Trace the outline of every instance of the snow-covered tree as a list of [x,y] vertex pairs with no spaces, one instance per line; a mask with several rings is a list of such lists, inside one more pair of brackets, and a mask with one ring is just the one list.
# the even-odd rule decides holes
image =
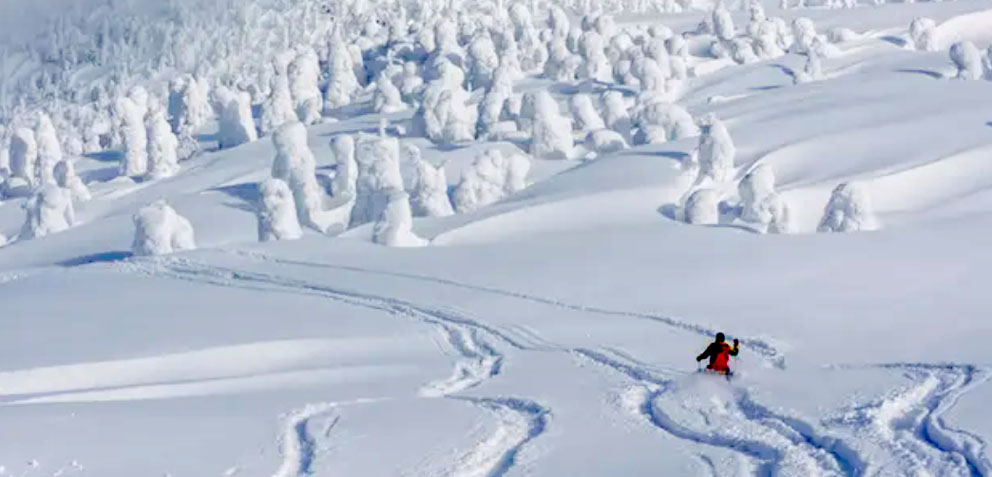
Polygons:
[[603,106],[603,117],[607,127],[619,133],[629,139],[631,134],[632,122],[628,109],[628,106],[621,92],[616,90],[607,90],[602,94],[601,99]]
[[435,143],[447,144],[474,140],[476,125],[478,118],[478,109],[470,101],[470,95],[462,86],[464,74],[460,69],[449,61],[443,60],[438,67],[440,77],[431,82],[424,91],[423,100],[413,120],[413,127],[415,134],[422,134]]
[[638,131],[634,137],[634,144],[658,144],[699,135],[700,131],[690,113],[679,105],[655,99],[649,99],[648,103],[639,105],[636,111],[636,124]]
[[689,195],[685,203],[683,214],[684,219],[686,223],[696,225],[714,225],[719,223],[720,214],[719,207],[721,196],[718,190],[713,189],[703,188],[695,191]]
[[911,23],[909,29],[911,44],[916,50],[932,52],[940,50],[937,42],[936,25],[933,19],[922,17],[917,17]]
[[347,47],[347,43],[342,39],[336,28],[334,36],[330,39],[330,51],[327,63],[327,73],[328,83],[324,98],[324,106],[325,114],[337,108],[350,104],[360,88],[359,82],[355,72],[356,66],[353,58]]
[[322,95],[319,85],[320,68],[318,55],[311,47],[305,47],[288,66],[287,71],[289,87],[294,104],[296,115],[301,122],[308,125],[316,123],[320,119],[323,106]]
[[73,163],[71,159],[66,158],[59,162],[53,169],[54,181],[60,187],[70,192],[72,200],[76,202],[83,202],[91,199],[91,195],[88,188],[76,173]]
[[476,134],[479,139],[488,139],[494,136],[496,126],[500,121],[513,94],[513,84],[512,71],[501,65],[495,72],[489,88],[480,105]]
[[794,74],[794,82],[797,84],[812,82],[821,80],[823,77],[822,65],[819,52],[816,48],[810,48],[806,54],[807,59],[803,70]]
[[289,86],[288,78],[284,75],[280,74],[276,74],[271,80],[270,93],[261,106],[259,129],[260,135],[266,135],[270,134],[284,124],[298,120]]
[[776,233],[789,233],[791,228],[789,207],[781,196],[776,192],[774,172],[769,164],[759,164],[746,175],[739,184],[738,189],[741,200],[741,219],[755,225],[761,232]]
[[710,114],[699,120],[698,125],[701,131],[699,144],[691,156],[692,164],[699,166],[698,180],[710,179],[717,182],[725,181],[733,175],[736,148],[726,127],[715,115]]
[[580,93],[573,96],[570,101],[570,106],[576,131],[587,132],[602,129],[606,127],[605,123],[595,108],[591,99],[587,94]]
[[875,230],[878,226],[868,193],[863,187],[855,183],[843,183],[834,189],[818,227],[818,232],[850,232]]
[[532,135],[530,149],[531,154],[536,157],[566,159],[571,157],[574,144],[571,129],[571,121],[560,114],[558,104],[548,92],[542,90],[534,96],[534,118],[532,126]]
[[516,154],[506,157],[497,149],[490,149],[477,158],[472,167],[464,171],[461,181],[455,189],[453,195],[453,201],[456,210],[463,213],[472,211],[496,202],[511,194],[518,192],[526,187],[526,179],[531,167],[530,160],[523,156]]
[[146,132],[148,139],[148,158],[149,162],[148,179],[159,179],[173,176],[179,171],[178,158],[179,141],[173,132],[164,111],[161,107],[151,108],[146,121]]
[[957,73],[956,78],[960,79],[973,80],[981,79],[983,75],[982,56],[980,51],[973,42],[967,40],[955,42],[951,47],[949,52],[950,58],[957,68]]
[[18,128],[13,131],[10,144],[9,155],[11,177],[19,179],[24,182],[25,186],[32,187],[36,182],[36,176],[35,172],[38,159],[38,149],[34,131],[26,128]]
[[257,140],[257,133],[251,111],[250,96],[247,92],[235,91],[222,87],[217,87],[214,92],[214,102],[218,117],[219,125],[219,145],[221,149],[231,148]]
[[334,225],[338,225],[334,218],[323,210],[323,191],[316,180],[316,160],[307,143],[307,131],[301,122],[293,122],[282,125],[271,137],[276,150],[276,156],[273,163],[271,176],[286,182],[293,194],[298,218],[300,223],[325,233]]
[[399,84],[400,93],[404,101],[408,104],[416,106],[417,102],[418,96],[422,89],[424,84],[423,78],[419,74],[417,63],[408,60],[403,66],[403,72]]
[[373,110],[378,113],[383,114],[390,114],[407,109],[407,105],[403,102],[401,92],[395,85],[385,69],[378,76],[375,82],[375,89],[373,97]]
[[389,203],[390,199],[394,192],[405,190],[399,164],[399,142],[396,138],[362,134],[358,139],[356,149],[357,174],[355,206],[351,215],[351,225],[356,226],[379,220]]
[[54,166],[63,160],[63,153],[56,130],[49,115],[41,112],[38,116],[37,124],[35,130],[35,137],[37,142],[38,160],[38,184],[49,184],[55,182],[54,173]]
[[790,49],[791,53],[804,54],[814,46],[814,42],[818,36],[815,25],[811,19],[805,17],[801,17],[794,20],[792,24],[792,32],[794,39],[793,43]]
[[159,200],[139,210],[133,217],[135,228],[135,233],[131,251],[137,256],[162,255],[196,249],[193,226],[185,217],[179,215],[165,200]]
[[718,39],[722,41],[728,41],[732,39],[736,36],[736,31],[732,17],[730,13],[723,4],[722,2],[718,2],[717,6],[712,13],[712,21],[714,29],[714,32]]
[[53,183],[41,185],[30,199],[25,202],[23,206],[26,212],[26,221],[22,228],[20,238],[27,239],[41,237],[66,230],[74,224],[75,220],[74,208],[70,191],[61,188]]
[[375,243],[391,247],[415,247],[427,245],[427,241],[415,235],[412,230],[412,219],[411,206],[408,194],[401,190],[394,190],[389,194],[386,206],[382,211],[374,226],[373,233],[373,239]]
[[584,61],[579,71],[579,77],[583,79],[589,79],[607,83],[612,81],[613,77],[612,67],[605,53],[605,47],[603,38],[597,31],[586,31],[580,39],[580,53]]
[[144,176],[148,168],[147,141],[147,134],[144,122],[144,117],[140,107],[129,98],[125,97],[118,99],[115,105],[115,113],[121,120],[121,132],[124,148],[124,152],[120,169],[120,175],[135,178]]
[[409,196],[409,205],[414,216],[440,217],[452,215],[453,209],[448,194],[448,186],[444,166],[436,167],[423,159],[419,148],[414,145],[405,145],[404,150],[404,162],[407,166],[410,173],[409,179],[405,185]]
[[210,107],[207,96],[198,81],[192,75],[184,75],[173,80],[170,85],[169,102],[168,111],[173,132],[180,137],[191,137],[199,127],[203,125],[210,113]]
[[500,59],[496,52],[496,48],[490,36],[486,34],[480,35],[469,44],[469,72],[468,77],[472,89],[484,88],[488,89],[491,85],[496,70],[499,66]]
[[259,241],[294,240],[301,237],[302,233],[296,209],[294,196],[287,183],[281,179],[269,178],[259,184],[260,199],[257,212]]
[[332,192],[335,198],[354,198],[356,195],[356,184],[358,172],[358,167],[355,156],[355,141],[352,135],[342,134],[335,137],[331,142],[331,148],[335,158],[336,166],[335,175],[332,184]]
[[598,154],[606,154],[623,150],[629,147],[621,134],[609,129],[600,129],[598,130],[590,131],[587,135],[584,142],[584,146],[588,151]]

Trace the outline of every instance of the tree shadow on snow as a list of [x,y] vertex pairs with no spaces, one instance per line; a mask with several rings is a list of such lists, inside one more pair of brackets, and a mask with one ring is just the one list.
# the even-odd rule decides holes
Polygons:
[[110,181],[119,176],[120,167],[109,167],[98,169],[85,171],[78,173],[84,183],[91,183],[95,182],[102,183]]
[[133,256],[132,252],[128,251],[111,251],[81,256],[56,263],[60,267],[74,267],[100,263],[110,263],[125,260]]
[[905,47],[907,44],[907,39],[892,35],[887,35],[879,38],[880,40],[884,41],[901,48]]
[[107,150],[109,151],[104,151],[85,154],[84,157],[96,160],[102,162],[121,162],[123,155],[122,151],[111,150]]
[[916,74],[923,75],[935,79],[942,79],[945,77],[939,72],[921,69],[898,69],[894,71],[898,73],[903,73]]
[[257,209],[256,205],[261,199],[257,183],[243,183],[234,185],[209,189],[213,192],[219,192],[240,200],[237,202],[230,202],[223,204],[236,209],[254,213]]

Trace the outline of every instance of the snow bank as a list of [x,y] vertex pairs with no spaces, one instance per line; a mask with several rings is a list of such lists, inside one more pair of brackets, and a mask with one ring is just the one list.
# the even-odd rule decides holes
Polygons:
[[70,192],[54,184],[47,184],[41,186],[23,206],[26,212],[26,220],[21,231],[20,238],[27,239],[40,237],[64,231],[71,227],[75,221],[75,214],[72,199]]
[[190,222],[179,214],[163,199],[139,210],[133,217],[135,228],[135,234],[131,252],[138,256],[161,255],[195,249],[194,231]]
[[297,214],[294,196],[287,183],[280,179],[270,178],[259,184],[260,201],[257,212],[258,220],[258,231],[259,241],[292,240],[300,238],[302,233]]
[[878,229],[878,224],[873,211],[869,195],[860,185],[853,183],[844,183],[835,188],[825,209],[824,215],[819,224],[818,232],[847,232],[868,231]]

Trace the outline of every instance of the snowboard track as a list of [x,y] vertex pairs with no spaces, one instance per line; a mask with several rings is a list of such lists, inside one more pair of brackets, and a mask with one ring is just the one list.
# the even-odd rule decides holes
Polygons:
[[[475,387],[502,372],[503,355],[488,343],[487,337],[493,338],[514,349],[523,350],[528,348],[507,334],[455,312],[415,304],[403,300],[344,290],[267,274],[241,271],[203,264],[184,259],[170,257],[129,262],[117,266],[123,271],[164,277],[197,283],[261,291],[293,293],[320,297],[355,306],[382,311],[390,315],[405,317],[437,327],[448,344],[461,356],[451,377],[430,383],[421,388],[420,395],[427,397],[444,397],[469,403],[498,416],[514,413],[521,417],[509,424],[523,429],[501,429],[508,432],[521,434],[521,438],[501,449],[486,448],[486,442],[477,443],[469,452],[483,455],[483,462],[494,461],[491,468],[481,469],[477,467],[456,470],[449,475],[498,477],[507,473],[517,461],[519,455],[529,443],[543,434],[548,425],[551,410],[534,401],[511,397],[483,398],[461,397],[453,394]],[[282,435],[283,463],[273,477],[310,476],[316,455],[316,443],[308,430],[309,421],[332,410],[337,405],[330,403],[308,406],[291,414]],[[509,420],[502,419],[501,426],[507,427]]]

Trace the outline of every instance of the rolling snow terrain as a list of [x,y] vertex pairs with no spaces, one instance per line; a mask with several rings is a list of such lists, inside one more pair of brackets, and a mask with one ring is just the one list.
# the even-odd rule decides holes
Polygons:
[[[24,7],[0,4],[0,338],[0,477],[296,476],[992,476],[992,368],[989,234],[992,220],[992,2],[728,2],[644,0],[580,1],[358,1],[264,0],[80,1],[55,15],[51,0]],[[720,331],[742,342],[733,380],[703,373],[694,359]]]

